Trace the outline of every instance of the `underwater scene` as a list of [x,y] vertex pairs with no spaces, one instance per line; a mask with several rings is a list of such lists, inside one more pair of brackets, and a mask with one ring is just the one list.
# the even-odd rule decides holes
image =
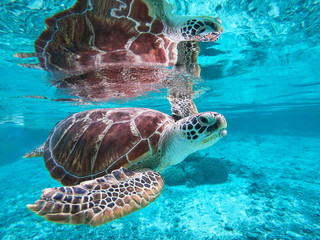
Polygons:
[[320,239],[320,1],[200,0],[2,0],[0,4],[0,181],[1,185],[0,238],[6,240],[27,239],[195,239],[218,240],[229,239]]

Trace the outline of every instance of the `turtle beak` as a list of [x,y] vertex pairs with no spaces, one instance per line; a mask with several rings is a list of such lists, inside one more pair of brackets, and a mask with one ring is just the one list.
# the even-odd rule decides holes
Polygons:
[[219,137],[224,138],[222,137],[226,137],[227,133],[226,127],[227,129],[227,124],[226,120],[223,115],[220,114],[216,117],[215,122],[212,126],[210,126],[208,130],[211,128],[216,129],[217,133],[218,133]]
[[[221,135],[222,137],[226,136],[226,132],[227,124],[226,120],[223,115],[215,113],[215,119],[214,124],[210,125],[207,130],[207,131],[209,134],[213,132],[218,132],[220,137]],[[217,115],[219,116],[216,116]]]
[[207,35],[206,35],[204,40],[203,38],[203,41],[208,42],[213,42],[217,41],[220,36],[221,35],[223,31],[223,27],[221,25],[221,19],[217,17],[217,18],[214,19],[214,21],[205,21],[205,25],[206,24],[211,27],[213,31]]
[[220,115],[219,118],[219,136],[222,138],[227,136],[227,120],[223,117],[225,116]]
[[227,129],[227,124],[226,120],[223,115],[220,115],[216,121],[220,122],[219,123],[218,130],[219,128],[219,136],[222,138],[227,136],[227,132],[226,127]]
[[227,136],[227,130],[225,129],[221,129],[223,130],[220,130],[219,136],[222,138]]
[[227,125],[227,124],[226,120],[223,115],[220,114],[215,112],[211,112],[212,119],[211,124],[207,127],[206,132],[206,137],[202,140],[202,144],[207,145],[205,144],[210,144],[206,146],[208,146],[213,144],[219,140],[227,135],[227,129],[226,131]]

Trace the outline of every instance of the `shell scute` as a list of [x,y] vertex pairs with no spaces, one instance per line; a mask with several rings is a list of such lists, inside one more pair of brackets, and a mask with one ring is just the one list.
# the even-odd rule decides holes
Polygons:
[[151,22],[153,18],[150,16],[149,15],[149,10],[147,5],[141,0],[134,0],[132,3],[129,17],[140,23],[140,25],[145,25],[145,23],[151,23]]
[[129,8],[126,6],[129,6],[131,1],[132,0],[122,0],[122,2],[118,1],[118,2],[114,4],[113,8],[111,8],[110,15],[112,17],[118,17],[116,18],[123,16],[127,16],[129,13]]
[[130,50],[136,54],[141,56],[141,57],[143,61],[152,62],[164,63],[167,61],[167,57],[166,52],[163,48],[161,48],[159,44],[161,43],[162,39],[157,36],[146,33],[141,33],[133,42],[130,47]]
[[151,136],[156,130],[167,118],[167,116],[163,114],[160,113],[160,111],[157,115],[154,111],[146,111],[141,114],[135,119],[135,123],[142,137],[143,138],[147,138]]
[[60,182],[64,185],[71,186],[77,184],[77,183],[79,179],[80,178],[78,178],[67,173],[67,174],[64,175],[60,180]]
[[162,133],[163,131],[167,126],[168,125],[172,123],[172,121],[173,120],[169,119],[163,123],[157,130],[157,132]]
[[55,179],[59,181],[63,178],[66,173],[64,169],[62,167],[58,166],[55,167],[55,169],[54,167],[50,173],[51,176]]
[[46,148],[44,148],[44,156],[45,162],[49,161],[51,158],[51,153],[50,149]]
[[61,136],[64,136],[72,125],[74,121],[74,119],[73,117],[69,117],[64,120],[57,123],[55,127],[51,133],[49,137],[50,139],[51,145],[54,144],[58,143],[58,142],[61,138]]
[[126,121],[131,120],[134,113],[133,111],[113,111],[115,112],[110,112],[109,116],[108,114],[108,119],[109,119],[115,122],[124,121]]
[[157,134],[157,133],[153,135],[149,138],[151,148],[152,148],[153,153],[155,153],[157,150],[158,145],[160,137],[160,134]]
[[[69,157],[71,159],[65,162],[64,167],[69,170],[70,173],[80,175],[86,175],[91,172],[93,165],[95,161],[95,155],[98,149],[103,137],[103,131],[107,128],[107,124],[103,122],[95,122],[90,124],[82,134],[76,143],[77,145],[75,146],[76,150],[72,151]],[[56,150],[59,151],[59,149]]]
[[67,127],[67,130],[63,129],[63,125],[55,130],[59,132],[56,133],[55,131],[49,145],[50,150],[54,159],[58,164],[62,165],[61,162],[62,161],[64,162],[68,157],[72,150],[78,142],[79,139],[85,130],[89,125],[89,122],[88,122],[84,120],[82,121],[78,121],[73,123],[69,129]]
[[[80,48],[89,50],[89,47],[91,43],[92,39],[93,32],[91,28],[90,29],[87,23],[86,24],[87,19],[82,15],[74,14],[76,15],[71,15],[63,21],[58,21],[57,23],[59,29],[64,29],[65,32],[57,31],[53,36],[53,41],[51,42],[58,44],[59,47],[60,44],[68,50],[73,53],[77,52]],[[67,32],[70,34],[65,34]]]
[[50,171],[57,166],[56,165],[56,164],[54,160],[50,157],[45,163],[46,166],[49,171]]
[[132,151],[128,153],[128,159],[131,163],[136,162],[138,162],[142,157],[142,156],[146,155],[150,155],[149,149],[149,145],[147,140],[143,140],[137,144]]
[[115,21],[111,24],[110,20],[104,21],[103,22],[103,18],[98,18],[89,13],[88,18],[90,22],[94,27],[94,45],[101,50],[106,51],[112,51],[120,49],[125,49],[125,46],[128,40],[136,35],[136,32],[132,30],[134,30],[135,23],[127,19],[123,19],[122,21]]
[[154,20],[151,26],[151,32],[153,32],[155,34],[160,34],[163,30],[164,26],[163,23],[158,20]]
[[108,131],[104,137],[102,141],[97,155],[95,164],[93,168],[95,172],[104,170],[115,161],[119,158],[124,155],[135,146],[136,143],[140,140],[139,136],[132,134],[130,122],[123,123],[113,124]]
[[124,156],[122,157],[108,167],[108,173],[112,172],[113,170],[118,169],[121,167],[127,168],[130,165],[126,156]]
[[89,116],[89,118],[93,121],[103,121],[101,120],[106,119],[106,117],[107,113],[104,111],[93,111]]

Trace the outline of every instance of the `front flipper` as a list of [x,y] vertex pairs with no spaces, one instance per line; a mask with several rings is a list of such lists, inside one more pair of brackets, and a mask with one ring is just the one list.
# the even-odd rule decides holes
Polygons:
[[191,97],[182,97],[184,96],[178,97],[173,97],[171,94],[168,98],[169,101],[171,106],[172,117],[173,117],[175,121],[177,121],[185,117],[187,117],[198,113],[197,107],[196,106],[193,101]]
[[98,226],[108,222],[127,215],[148,205],[152,202],[161,194],[164,184],[162,176],[158,173],[149,169],[145,171],[138,172],[134,172],[124,168],[120,168],[119,170],[115,170],[111,173],[99,178],[92,180],[83,182],[77,186],[51,188],[43,190],[41,198],[33,204],[27,205],[30,210],[50,221],[69,224],[88,224],[92,226]]
[[177,46],[178,54],[178,58],[175,67],[176,71],[181,73],[177,79],[168,85],[169,95],[168,99],[170,103],[171,107],[172,116],[176,122],[182,118],[190,116],[199,113],[193,101],[192,96],[194,92],[193,90],[194,80],[199,79],[200,75],[200,67],[197,62],[197,58],[200,51],[197,41],[180,41]]

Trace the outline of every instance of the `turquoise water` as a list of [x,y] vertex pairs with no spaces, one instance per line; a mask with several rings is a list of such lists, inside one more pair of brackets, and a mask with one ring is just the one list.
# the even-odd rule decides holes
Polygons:
[[320,72],[319,64],[320,60],[320,3],[316,1],[242,1],[238,0],[198,1],[173,1],[176,13],[182,15],[211,15],[220,17],[224,31],[217,43],[200,43],[201,50],[198,61],[201,67],[202,82],[196,86],[197,93],[194,100],[200,112],[213,110],[222,113],[228,121],[228,136],[209,148],[193,155],[179,165],[173,167],[165,174],[166,186],[161,196],[149,206],[128,216],[99,227],[60,225],[46,221],[28,210],[25,206],[39,198],[42,189],[59,185],[48,173],[41,158],[22,159],[22,155],[45,141],[55,123],[73,113],[93,108],[112,107],[149,107],[170,114],[170,105],[166,98],[166,89],[145,92],[141,95],[127,98],[116,97],[109,101],[70,101],[73,97],[67,89],[59,89],[52,83],[52,77],[45,71],[24,68],[18,65],[22,61],[13,57],[14,53],[24,51],[33,51],[33,42],[45,28],[44,19],[73,5],[74,1],[52,0],[17,1],[5,0],[0,5],[0,171],[1,192],[0,238],[5,239],[228,239],[320,239]]

